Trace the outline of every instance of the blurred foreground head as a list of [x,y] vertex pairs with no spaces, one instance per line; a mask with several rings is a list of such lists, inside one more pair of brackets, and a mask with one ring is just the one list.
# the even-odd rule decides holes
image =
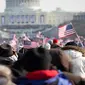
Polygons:
[[36,48],[30,49],[26,52],[21,60],[21,63],[25,70],[29,71],[30,72],[36,71],[39,70],[46,70],[50,69],[51,61],[51,57],[48,50],[47,50],[43,48],[39,47],[40,48]]
[[0,85],[16,85],[12,83],[11,78],[12,77],[10,69],[8,67],[1,65],[0,66]]

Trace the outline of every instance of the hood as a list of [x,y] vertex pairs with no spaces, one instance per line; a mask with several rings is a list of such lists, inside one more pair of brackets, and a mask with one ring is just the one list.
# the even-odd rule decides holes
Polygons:
[[65,50],[64,52],[72,58],[70,59],[74,59],[78,58],[83,57],[81,52],[74,50]]
[[46,80],[50,78],[52,78],[59,74],[59,72],[55,70],[42,70],[38,71],[30,72],[25,76],[30,80]]
[[82,53],[82,56],[85,56],[85,49],[77,46],[66,46],[61,49],[65,51],[71,50],[72,52],[72,49],[74,54],[74,50],[76,52]]

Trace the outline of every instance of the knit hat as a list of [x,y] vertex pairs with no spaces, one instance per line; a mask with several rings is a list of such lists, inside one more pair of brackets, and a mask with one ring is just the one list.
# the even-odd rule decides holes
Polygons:
[[49,51],[43,48],[39,47],[40,48],[36,48],[30,49],[26,52],[21,60],[21,64],[23,65],[24,69],[30,72],[36,71],[39,70],[46,70],[50,69],[51,59],[51,55],[50,57]]
[[54,44],[59,42],[58,41],[57,39],[53,39],[53,42]]

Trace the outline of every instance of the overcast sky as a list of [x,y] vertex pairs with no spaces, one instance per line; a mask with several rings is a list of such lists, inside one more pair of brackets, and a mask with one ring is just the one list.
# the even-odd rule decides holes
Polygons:
[[[57,6],[58,7],[59,7],[63,9],[63,10],[70,11],[85,11],[85,0],[41,0],[41,8],[45,10],[55,10]],[[5,0],[0,0],[0,12],[3,12],[5,8]]]

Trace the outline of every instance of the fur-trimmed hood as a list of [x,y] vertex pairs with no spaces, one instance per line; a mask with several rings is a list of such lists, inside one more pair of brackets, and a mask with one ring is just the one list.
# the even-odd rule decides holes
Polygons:
[[68,50],[74,50],[82,53],[83,56],[85,56],[85,49],[77,46],[66,46],[62,48],[63,51]]
[[85,57],[85,49],[81,48],[82,47],[72,46],[65,46],[67,47],[63,47],[62,50],[72,58],[70,59],[73,59],[81,57]]

